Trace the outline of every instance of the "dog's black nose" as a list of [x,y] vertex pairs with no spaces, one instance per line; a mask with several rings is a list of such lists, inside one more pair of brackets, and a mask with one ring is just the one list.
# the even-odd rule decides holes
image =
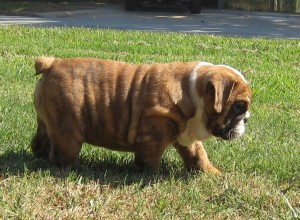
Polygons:
[[246,124],[249,118],[244,117],[246,118],[243,119],[245,124]]

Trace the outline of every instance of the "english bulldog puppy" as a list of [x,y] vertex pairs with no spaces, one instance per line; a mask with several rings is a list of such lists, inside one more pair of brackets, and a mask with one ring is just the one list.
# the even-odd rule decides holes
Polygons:
[[158,172],[163,153],[168,146],[174,146],[183,160],[186,167],[193,170],[200,170],[214,174],[220,174],[219,170],[212,165],[202,144],[203,141],[213,136],[226,140],[230,140],[240,136],[245,132],[245,124],[249,117],[249,107],[252,94],[248,83],[240,72],[228,66],[211,64],[206,62],[181,62],[146,64],[131,64],[117,61],[91,58],[79,58],[63,59],[51,57],[38,57],[35,63],[36,74],[43,74],[37,85],[34,94],[34,104],[37,114],[37,131],[31,142],[32,151],[39,157],[47,158],[62,166],[67,166],[73,163],[78,155],[84,142],[114,150],[131,152],[135,153],[135,163],[138,168]]

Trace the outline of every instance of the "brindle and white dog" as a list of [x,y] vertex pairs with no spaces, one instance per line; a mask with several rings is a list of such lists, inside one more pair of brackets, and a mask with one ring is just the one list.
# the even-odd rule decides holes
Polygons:
[[228,140],[241,136],[245,131],[245,124],[249,117],[249,107],[252,94],[249,85],[242,74],[229,66],[219,65],[203,62],[175,62],[163,64],[129,64],[124,62],[87,58],[62,59],[50,57],[41,57],[36,60],[35,66],[37,74],[42,74],[42,78],[37,84],[34,97],[34,103],[37,113],[37,131],[31,143],[32,149],[37,156],[49,159],[63,166],[73,163],[78,155],[84,142],[114,150],[134,152],[135,156],[135,164],[140,168],[147,168],[154,172],[158,172],[163,153],[168,146],[173,145],[181,156],[187,168],[217,174],[221,171],[212,166],[202,145],[202,141],[212,136]]

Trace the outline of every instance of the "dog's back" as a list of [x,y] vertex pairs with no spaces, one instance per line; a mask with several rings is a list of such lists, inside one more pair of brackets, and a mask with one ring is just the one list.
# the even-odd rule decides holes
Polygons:
[[[81,142],[87,142],[91,144],[103,146],[116,150],[129,151],[134,151],[133,146],[137,136],[138,124],[145,108],[160,105],[170,110],[178,100],[182,98],[181,90],[182,84],[181,80],[171,78],[182,77],[183,71],[172,66],[178,66],[175,62],[158,66],[163,70],[158,70],[156,64],[147,64],[135,65],[117,61],[88,58],[82,58],[62,59],[50,57],[41,57],[36,60],[35,66],[37,74],[43,73],[43,76],[36,87],[35,96],[35,106],[39,116],[46,126],[55,130],[68,130],[76,133]],[[173,90],[171,96],[164,91]],[[176,76],[176,72],[180,72],[181,74]]]

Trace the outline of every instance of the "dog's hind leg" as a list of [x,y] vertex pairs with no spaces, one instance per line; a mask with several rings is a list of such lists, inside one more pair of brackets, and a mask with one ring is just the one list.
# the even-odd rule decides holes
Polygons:
[[49,154],[51,147],[50,139],[49,138],[47,134],[46,127],[45,125],[39,117],[37,117],[37,129],[36,133],[31,142],[31,147],[32,151],[36,156],[40,158],[47,159],[49,158]]
[[46,125],[38,116],[37,121],[37,131],[31,142],[31,148],[33,153],[38,157],[44,159],[49,159],[54,162],[58,165],[62,166],[66,166],[72,164],[76,159],[81,149],[82,143],[82,138],[80,134],[74,129],[68,129],[63,131],[59,128],[55,127],[48,127],[48,131],[51,133],[48,136]]
[[77,130],[75,125],[73,126],[72,124],[68,126],[68,129],[64,128],[64,129],[56,127],[52,127],[49,129],[50,131],[49,137],[51,142],[51,149],[49,155],[50,160],[60,166],[64,167],[68,166],[72,164],[76,161],[76,159],[80,152],[83,143],[83,139],[81,133]]

